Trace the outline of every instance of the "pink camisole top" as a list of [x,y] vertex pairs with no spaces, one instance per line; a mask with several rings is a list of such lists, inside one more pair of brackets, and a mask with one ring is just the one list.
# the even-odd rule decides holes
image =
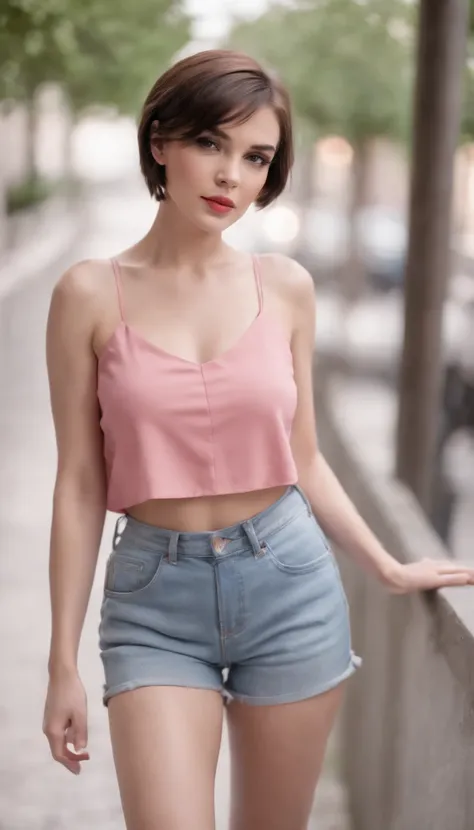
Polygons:
[[236,343],[215,359],[199,363],[176,356],[149,342],[125,322],[119,265],[113,261],[121,321],[102,351],[98,364],[98,389],[107,479],[107,509],[124,514],[128,508],[148,500],[198,497],[246,492],[296,483],[297,473],[290,445],[290,438],[297,397],[290,346],[278,324],[265,310],[258,262],[254,257],[254,268],[259,304],[258,315]]

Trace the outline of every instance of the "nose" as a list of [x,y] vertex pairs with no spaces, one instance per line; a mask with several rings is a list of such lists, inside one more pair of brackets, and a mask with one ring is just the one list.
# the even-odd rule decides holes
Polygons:
[[227,158],[226,160],[222,159],[216,178],[219,185],[225,185],[234,188],[238,186],[240,179],[240,166],[239,159]]

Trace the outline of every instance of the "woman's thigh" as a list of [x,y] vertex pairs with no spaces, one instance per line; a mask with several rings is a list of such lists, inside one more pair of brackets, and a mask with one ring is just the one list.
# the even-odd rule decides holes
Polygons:
[[222,732],[223,706],[221,694],[208,690],[163,686],[159,687],[144,687],[112,697],[108,705],[110,728],[114,758],[127,830],[214,830],[214,783]]
[[296,703],[265,706],[256,706],[234,701],[227,708],[232,770],[230,830],[306,830],[323,761],[328,737],[341,701],[343,684],[328,692]]

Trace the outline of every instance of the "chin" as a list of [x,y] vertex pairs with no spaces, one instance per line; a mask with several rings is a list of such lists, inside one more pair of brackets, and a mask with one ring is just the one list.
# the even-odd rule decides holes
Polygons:
[[199,228],[210,233],[221,233],[228,229],[240,219],[241,214],[232,217],[228,216],[203,216],[202,213],[198,216],[194,216],[193,221]]

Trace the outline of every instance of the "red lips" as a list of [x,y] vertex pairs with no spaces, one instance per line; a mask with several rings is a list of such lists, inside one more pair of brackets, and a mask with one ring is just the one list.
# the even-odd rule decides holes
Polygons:
[[226,207],[233,208],[235,207],[235,203],[231,200],[225,197],[221,196],[214,196],[210,197],[203,197],[206,201],[210,201],[221,205]]
[[202,198],[213,212],[220,214],[226,214],[235,208],[235,204],[230,200],[225,197],[217,196],[215,197],[202,197]]

